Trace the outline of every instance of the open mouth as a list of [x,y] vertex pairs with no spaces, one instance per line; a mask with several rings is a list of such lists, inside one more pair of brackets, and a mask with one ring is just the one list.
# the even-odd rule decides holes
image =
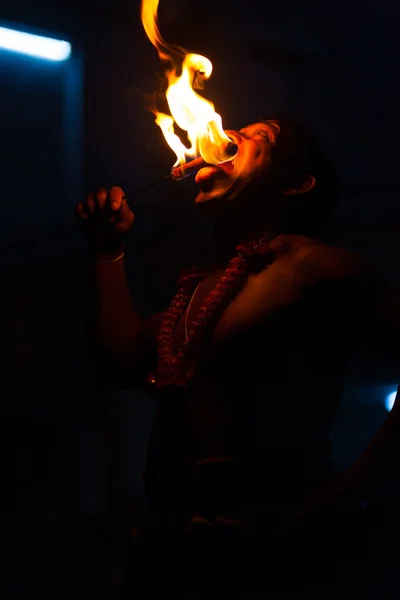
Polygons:
[[229,173],[234,170],[234,158],[230,160],[216,165],[219,168],[223,170],[227,173]]
[[235,167],[235,162],[234,158],[230,160],[216,165],[209,165],[202,168],[198,171],[195,177],[195,182],[203,192],[208,192],[213,188],[214,182],[220,179],[224,179],[227,175],[231,174]]

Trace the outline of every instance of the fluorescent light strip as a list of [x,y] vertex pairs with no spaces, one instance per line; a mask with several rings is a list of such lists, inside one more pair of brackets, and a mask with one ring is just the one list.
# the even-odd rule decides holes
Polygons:
[[62,61],[68,59],[71,53],[71,45],[69,42],[27,33],[11,29],[0,27],[0,48],[44,59],[55,61]]

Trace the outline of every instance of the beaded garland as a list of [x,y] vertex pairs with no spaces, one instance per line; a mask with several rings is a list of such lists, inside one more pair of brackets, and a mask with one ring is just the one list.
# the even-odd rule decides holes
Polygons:
[[214,288],[205,298],[188,331],[188,335],[176,352],[173,348],[173,338],[176,327],[186,308],[196,288],[208,272],[195,266],[190,272],[181,275],[178,284],[179,288],[169,307],[164,314],[157,338],[158,346],[158,366],[156,375],[149,376],[148,383],[158,388],[164,388],[170,386],[185,387],[189,379],[187,372],[190,362],[197,358],[205,335],[212,327],[223,311],[242,287],[248,274],[255,265],[257,257],[263,257],[269,252],[269,244],[274,235],[270,233],[262,236],[259,241],[237,246],[235,256],[230,260],[224,273]]

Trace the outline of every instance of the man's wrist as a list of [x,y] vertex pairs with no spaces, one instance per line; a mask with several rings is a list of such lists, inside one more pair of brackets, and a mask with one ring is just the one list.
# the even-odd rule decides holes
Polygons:
[[94,259],[96,263],[109,263],[116,262],[124,257],[124,245],[120,244],[114,247],[101,248],[97,248],[93,249],[93,253]]
[[96,261],[98,265],[99,264],[108,264],[115,263],[123,259],[123,258],[125,254],[124,252],[119,253],[117,256],[112,258],[110,257],[98,257]]

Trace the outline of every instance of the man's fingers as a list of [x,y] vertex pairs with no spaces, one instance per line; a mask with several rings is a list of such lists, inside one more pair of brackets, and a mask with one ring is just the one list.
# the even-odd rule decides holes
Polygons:
[[86,198],[86,203],[87,209],[89,213],[94,214],[95,212],[95,203],[94,194],[88,194]]
[[86,212],[84,203],[80,202],[82,203],[78,203],[76,207],[76,216],[82,219],[87,220],[88,218],[87,212]]
[[123,201],[123,197],[125,196],[124,192],[121,188],[117,186],[113,186],[109,191],[109,199],[110,205],[112,210],[119,210]]
[[132,225],[135,217],[134,214],[127,203],[125,199],[122,201],[121,208],[118,214],[118,218],[116,222],[116,228],[120,233],[124,233],[128,231]]
[[107,198],[107,190],[102,188],[101,188],[99,189],[98,189],[95,195],[95,199],[97,207],[101,210],[103,210],[105,206]]

